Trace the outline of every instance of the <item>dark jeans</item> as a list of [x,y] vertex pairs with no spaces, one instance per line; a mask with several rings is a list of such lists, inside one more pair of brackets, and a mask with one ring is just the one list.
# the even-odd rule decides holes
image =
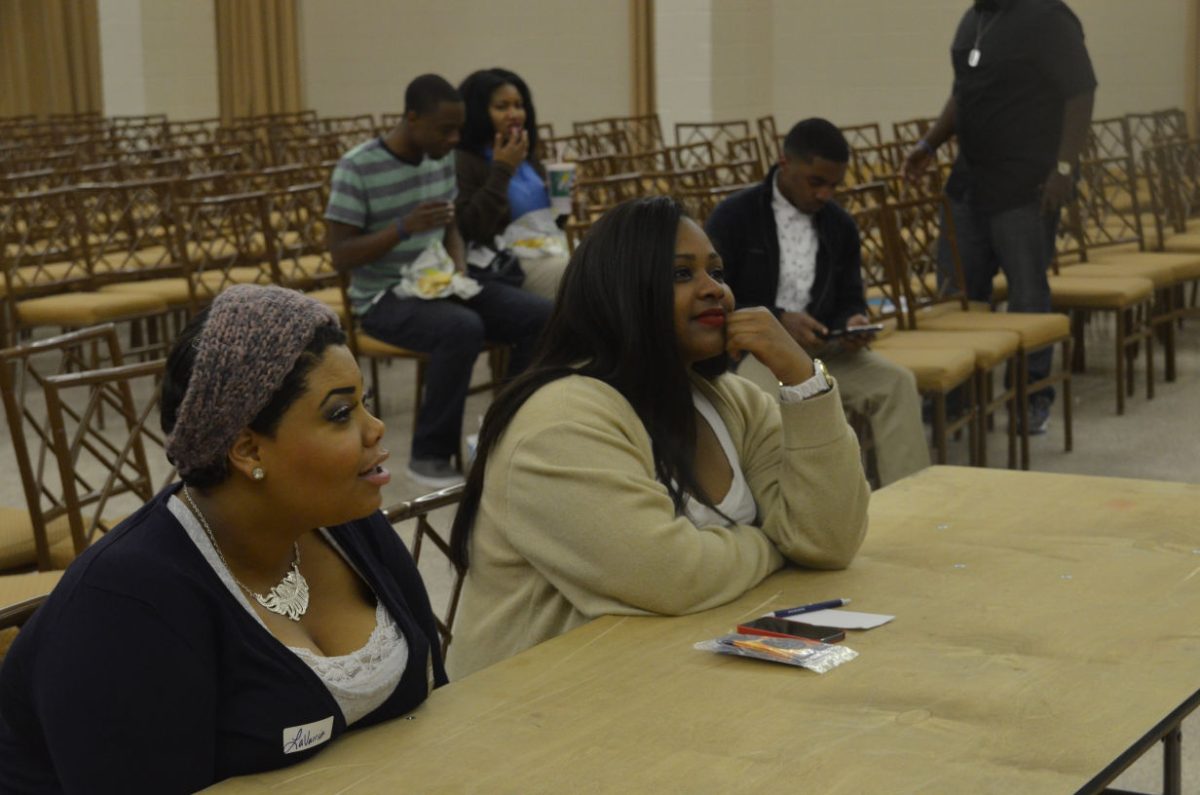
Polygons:
[[[992,295],[992,279],[1002,269],[1008,284],[1007,309],[1011,312],[1047,313],[1052,311],[1047,273],[1053,258],[1059,213],[1049,215],[1042,213],[1040,201],[990,214],[984,213],[971,205],[969,195],[964,202],[949,199],[959,252],[962,262],[968,300],[989,302]],[[1031,383],[1048,375],[1052,365],[1053,349],[1048,348],[1031,355],[1028,360],[1028,375]],[[951,255],[947,238],[943,234],[938,249],[940,280],[953,285]],[[1035,394],[1053,400],[1055,392],[1049,387]]]
[[485,340],[513,345],[508,376],[516,375],[528,365],[537,339],[551,313],[552,301],[503,283],[489,282],[476,297],[465,300],[455,298],[431,300],[398,297],[389,291],[363,316],[362,327],[371,336],[394,345],[429,354],[425,377],[425,394],[420,406],[417,427],[412,440],[411,457],[447,459],[459,451],[464,408],[473,368]]

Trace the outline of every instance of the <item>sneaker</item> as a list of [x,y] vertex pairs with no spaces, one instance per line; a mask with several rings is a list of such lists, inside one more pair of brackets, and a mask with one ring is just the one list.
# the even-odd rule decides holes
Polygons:
[[408,464],[407,473],[408,478],[423,485],[440,489],[464,483],[464,476],[450,464],[448,459],[424,459],[412,458]]
[[1029,399],[1029,435],[1042,435],[1047,432],[1049,423],[1052,404],[1052,400],[1047,398],[1034,396]]

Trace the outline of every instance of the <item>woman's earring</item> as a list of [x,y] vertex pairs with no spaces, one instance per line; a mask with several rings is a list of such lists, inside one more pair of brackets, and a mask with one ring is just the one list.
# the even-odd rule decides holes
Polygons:
[[254,467],[252,471],[252,476],[255,481],[262,481],[265,477],[265,471],[260,467]]

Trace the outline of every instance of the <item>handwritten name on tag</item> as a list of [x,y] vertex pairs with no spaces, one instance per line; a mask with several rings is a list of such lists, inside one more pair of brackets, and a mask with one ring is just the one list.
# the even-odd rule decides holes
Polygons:
[[282,733],[283,741],[283,753],[288,754],[301,752],[326,742],[331,739],[334,720],[333,715],[324,719],[295,727],[285,728]]

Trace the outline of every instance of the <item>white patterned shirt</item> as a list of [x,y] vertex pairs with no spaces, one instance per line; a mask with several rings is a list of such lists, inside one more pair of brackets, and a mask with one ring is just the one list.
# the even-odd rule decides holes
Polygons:
[[811,291],[815,278],[816,263],[819,244],[812,215],[801,212],[779,191],[777,176],[773,183],[772,207],[776,224],[780,254],[779,269],[779,281],[775,305],[786,311],[802,312],[807,310],[811,297]]

